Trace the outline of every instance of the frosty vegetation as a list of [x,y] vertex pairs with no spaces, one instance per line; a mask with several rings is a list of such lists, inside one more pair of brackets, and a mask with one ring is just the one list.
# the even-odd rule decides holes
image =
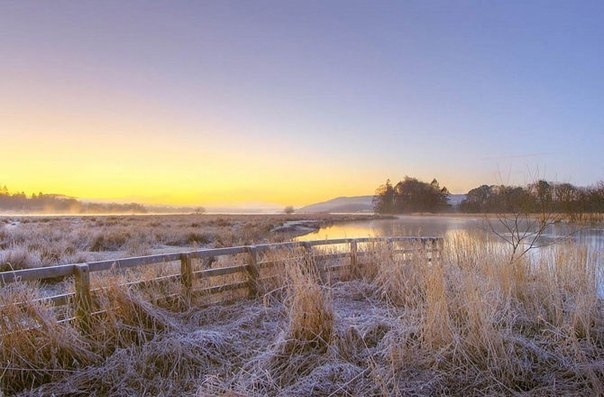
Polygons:
[[[104,280],[103,293],[107,316],[93,326],[94,332],[83,333],[69,323],[56,324],[52,309],[35,302],[36,286],[15,284],[0,290],[0,339],[1,391],[13,395],[133,395],[200,396],[419,395],[600,395],[604,394],[604,306],[597,294],[596,281],[601,271],[582,248],[571,245],[555,245],[535,263],[523,257],[510,267],[507,252],[485,235],[458,234],[445,242],[441,258],[428,263],[423,255],[405,259],[393,253],[387,245],[374,247],[360,274],[341,274],[339,279],[321,280],[310,262],[297,260],[293,252],[281,252],[274,259],[284,263],[273,282],[263,285],[258,299],[237,299],[231,304],[205,306],[203,300],[186,310],[177,305],[153,305],[148,302],[155,289],[124,287],[118,274]],[[34,321],[39,328],[25,333],[23,324]]]

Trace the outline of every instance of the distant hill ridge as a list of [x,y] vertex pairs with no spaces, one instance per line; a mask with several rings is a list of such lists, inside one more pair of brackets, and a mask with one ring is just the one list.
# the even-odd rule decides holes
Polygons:
[[369,195],[367,196],[340,197],[306,206],[299,209],[295,212],[302,213],[309,213],[330,212],[335,213],[339,212],[343,213],[350,212],[373,212],[373,195]]
[[[323,212],[332,213],[353,213],[364,212],[368,213],[373,212],[373,195],[368,195],[366,196],[338,197],[330,200],[313,204],[300,208],[295,212],[300,213],[319,213]],[[451,194],[449,197],[449,204],[456,207],[466,196],[465,194]]]

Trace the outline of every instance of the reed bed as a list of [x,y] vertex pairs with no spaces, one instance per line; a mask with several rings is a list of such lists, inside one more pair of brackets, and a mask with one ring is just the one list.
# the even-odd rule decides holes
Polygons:
[[184,214],[177,215],[43,216],[0,216],[0,271],[5,271],[72,263],[82,263],[92,261],[179,251],[195,248],[214,248],[284,241],[289,240],[296,232],[273,232],[273,229],[289,221],[310,220],[324,226],[333,223],[370,218],[366,215],[291,214],[257,215],[206,215]]
[[[179,305],[159,307],[148,302],[148,292],[122,286],[118,275],[107,281],[102,292],[105,314],[84,333],[70,323],[55,324],[50,309],[33,303],[35,287],[17,284],[2,290],[0,369],[0,388],[5,395],[83,395],[298,396],[501,395],[574,395],[585,396],[604,395],[604,308],[595,284],[602,271],[584,248],[568,244],[554,245],[535,258],[525,257],[510,264],[508,251],[486,236],[461,233],[446,241],[441,256],[428,263],[424,254],[395,254],[389,245],[372,247],[357,278],[344,274],[341,281],[322,278],[312,260],[295,252],[283,253],[272,259],[283,263],[259,299],[239,299],[235,303],[185,309]],[[24,329],[36,324],[32,335]]]

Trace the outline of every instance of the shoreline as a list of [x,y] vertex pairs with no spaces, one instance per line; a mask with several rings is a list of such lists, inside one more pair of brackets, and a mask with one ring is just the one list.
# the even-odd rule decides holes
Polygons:
[[289,214],[275,214],[223,215],[203,214],[161,215],[124,215],[16,216],[0,216],[0,271],[24,269],[157,254],[169,252],[182,252],[193,249],[214,248],[288,241],[330,225],[359,221],[389,218],[381,215]]

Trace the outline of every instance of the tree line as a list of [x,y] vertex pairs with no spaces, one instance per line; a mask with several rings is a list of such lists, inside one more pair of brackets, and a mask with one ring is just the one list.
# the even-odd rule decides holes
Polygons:
[[592,186],[581,187],[566,183],[559,183],[543,180],[539,180],[526,186],[483,185],[469,191],[459,207],[460,211],[470,213],[489,213],[524,212],[528,213],[551,212],[569,215],[571,219],[576,219],[587,213],[604,213],[604,181],[599,182]]
[[83,202],[71,197],[55,194],[34,193],[29,197],[23,192],[15,193],[11,193],[5,185],[0,188],[0,211],[21,212],[66,213],[72,213],[76,214],[87,213],[146,213],[147,209],[143,205],[135,203],[124,204],[112,203],[89,203]]
[[577,219],[587,213],[604,213],[604,181],[599,182],[592,186],[583,187],[575,186],[569,183],[559,183],[543,180],[539,180],[526,186],[482,185],[470,190],[456,209],[449,204],[449,193],[446,187],[441,187],[436,179],[429,183],[420,181],[416,178],[406,177],[402,180],[393,185],[390,180],[376,189],[373,202],[375,213],[390,214],[421,212],[428,212],[433,213],[453,210],[466,213],[505,213],[520,212],[527,213],[552,212],[569,215],[571,219]]
[[408,213],[417,212],[439,212],[449,208],[448,199],[449,193],[446,187],[441,188],[437,180],[433,179],[431,183],[422,182],[415,178],[405,177],[405,179],[393,185],[389,178],[384,185],[379,186],[374,197],[374,212],[384,214]]

